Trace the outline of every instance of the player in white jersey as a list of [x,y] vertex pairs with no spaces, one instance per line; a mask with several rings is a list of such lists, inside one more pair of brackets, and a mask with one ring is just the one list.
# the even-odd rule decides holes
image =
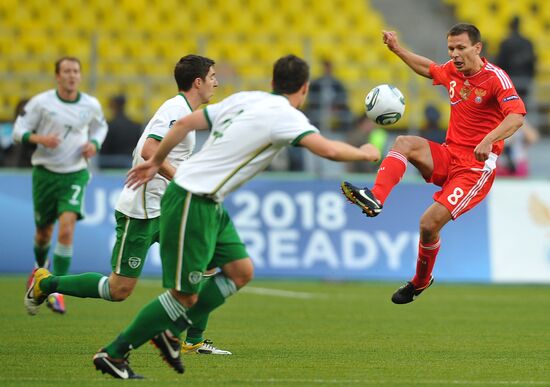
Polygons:
[[[88,169],[88,159],[96,155],[107,134],[107,126],[98,99],[78,90],[81,80],[81,66],[79,60],[73,57],[63,57],[56,62],[55,69],[57,88],[43,92],[31,98],[16,120],[14,126],[14,140],[18,142],[37,144],[37,147],[32,156],[31,162],[33,166],[33,200],[36,231],[34,241],[34,248],[36,267],[43,267],[47,265],[47,257],[55,223],[59,219],[57,244],[53,256],[53,272],[57,275],[64,275],[68,272],[73,250],[73,237],[76,221],[83,218],[83,198],[90,176]],[[54,312],[65,313],[64,300],[62,296],[54,294],[48,298],[48,304]]]
[[[309,83],[309,65],[293,54],[277,60],[273,72],[273,93],[257,92],[238,93],[218,103],[193,113],[177,121],[164,139],[153,157],[129,171],[128,187],[136,187],[149,181],[157,172],[172,148],[194,129],[211,129],[210,136],[202,149],[180,165],[173,181],[169,184],[161,203],[160,243],[163,268],[163,284],[168,290],[143,308],[129,326],[111,343],[96,353],[93,359],[96,368],[116,378],[138,378],[129,366],[127,354],[167,328],[176,336],[188,328],[191,323],[202,319],[253,278],[252,262],[222,202],[224,197],[267,167],[274,156],[286,146],[299,145],[322,157],[338,161],[377,161],[381,154],[370,143],[357,148],[342,142],[325,139],[297,108],[302,104],[307,94]],[[206,270],[218,266],[222,270],[209,281],[201,281]]]
[[[88,273],[60,277],[50,276],[39,281],[44,295],[53,292],[80,297],[100,298],[111,301],[123,301],[133,292],[143,268],[148,250],[159,238],[160,200],[178,165],[190,156],[195,146],[195,136],[194,132],[173,148],[156,176],[145,185],[136,190],[125,187],[121,193],[115,208],[117,239],[111,256],[112,273],[108,278],[99,273]],[[196,110],[201,104],[208,103],[218,85],[213,60],[197,55],[188,55],[181,58],[175,66],[174,75],[179,93],[162,104],[146,126],[133,153],[133,165],[136,166],[152,156],[174,122]],[[231,354],[230,352],[218,349],[202,337],[207,321],[202,324],[194,327],[184,346],[184,351],[213,354]],[[155,338],[154,342],[162,351],[164,339],[175,346],[181,344],[167,332],[168,336]],[[38,309],[34,302],[28,302],[31,312]],[[39,275],[47,275],[47,271],[41,271]]]

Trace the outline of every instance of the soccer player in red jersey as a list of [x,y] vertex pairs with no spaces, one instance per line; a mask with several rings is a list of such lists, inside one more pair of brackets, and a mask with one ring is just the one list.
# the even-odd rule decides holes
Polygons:
[[511,135],[522,125],[526,109],[509,77],[504,71],[480,56],[482,46],[480,32],[473,24],[457,24],[450,29],[447,35],[447,41],[450,60],[440,66],[429,59],[414,53],[400,46],[395,32],[383,32],[383,41],[389,49],[419,75],[433,79],[433,85],[442,85],[447,89],[451,106],[450,120],[445,143],[441,145],[417,136],[399,136],[381,164],[372,190],[357,187],[347,182],[342,182],[342,191],[349,200],[360,207],[367,216],[373,217],[380,213],[384,203],[393,188],[401,179],[409,162],[418,169],[426,181],[440,186],[441,190],[434,194],[434,203],[425,211],[420,220],[420,237],[415,277],[393,293],[392,301],[397,304],[409,303],[433,282],[432,271],[440,246],[440,231],[450,220],[454,220],[481,202],[489,192],[495,176],[495,162],[503,147],[503,140]]

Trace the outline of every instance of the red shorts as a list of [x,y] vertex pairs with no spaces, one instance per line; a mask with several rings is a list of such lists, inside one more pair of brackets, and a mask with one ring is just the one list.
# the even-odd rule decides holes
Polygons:
[[489,192],[495,178],[496,154],[491,153],[488,160],[481,162],[476,160],[472,149],[452,147],[429,141],[434,167],[432,175],[425,180],[443,188],[434,194],[433,198],[449,210],[454,220],[464,213],[473,208],[484,199]]

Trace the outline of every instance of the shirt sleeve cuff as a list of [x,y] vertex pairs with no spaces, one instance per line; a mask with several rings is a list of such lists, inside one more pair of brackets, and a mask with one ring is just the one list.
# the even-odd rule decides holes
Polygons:
[[160,142],[161,140],[162,142],[163,137],[160,136],[155,134],[149,134],[147,137],[147,138],[151,138]]
[[307,131],[302,133],[291,142],[291,145],[294,146],[299,146],[299,142],[306,136],[310,134],[316,133],[315,131],[311,130]]
[[31,132],[27,132],[22,136],[21,141],[22,143],[27,144],[30,142],[30,137],[32,134]]
[[96,152],[99,152],[101,148],[99,142],[96,140],[91,140],[91,143],[95,145],[96,148]]

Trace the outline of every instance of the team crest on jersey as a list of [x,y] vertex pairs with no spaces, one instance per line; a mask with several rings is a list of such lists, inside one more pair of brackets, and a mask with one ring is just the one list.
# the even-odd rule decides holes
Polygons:
[[137,257],[131,257],[128,259],[128,263],[130,267],[130,268],[134,269],[138,268],[141,264],[141,258]]
[[476,96],[474,101],[479,104],[480,103],[482,102],[483,98],[486,94],[487,93],[486,90],[482,89],[475,89],[475,92]]
[[176,121],[177,120],[171,120],[169,124],[169,128],[171,128]]
[[466,82],[460,91],[460,95],[461,97],[464,101],[468,99],[472,91],[470,87],[466,87]]
[[197,271],[193,271],[189,273],[188,278],[189,282],[192,284],[197,284],[201,281],[203,274],[202,272]]

